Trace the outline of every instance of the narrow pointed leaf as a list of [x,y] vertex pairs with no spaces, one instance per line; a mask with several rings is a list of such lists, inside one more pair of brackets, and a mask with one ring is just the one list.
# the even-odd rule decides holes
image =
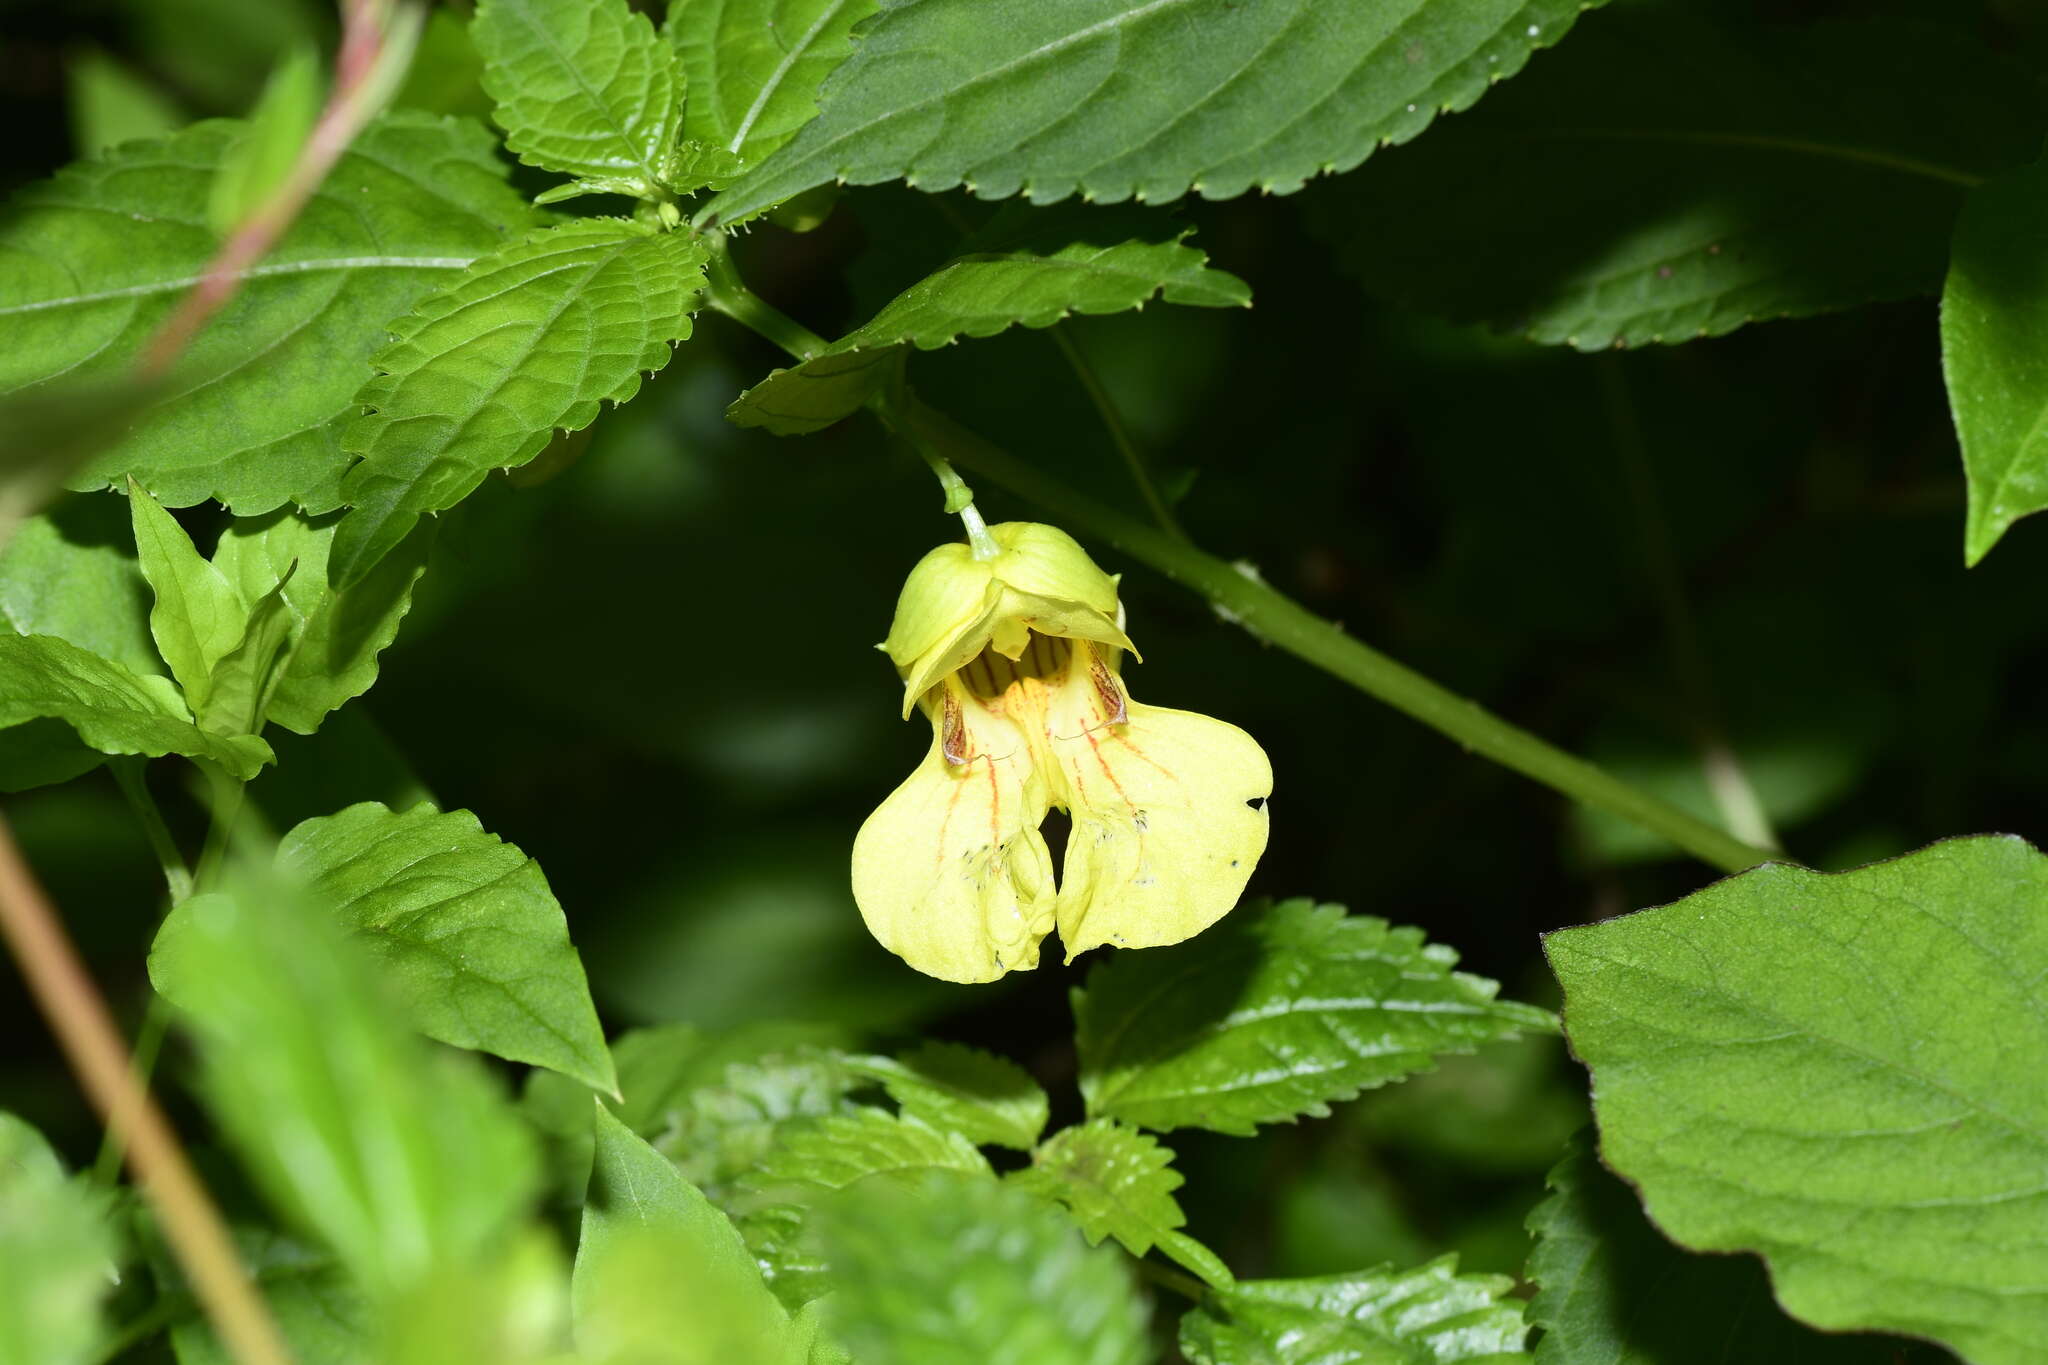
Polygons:
[[[1186,234],[1133,214],[1061,211],[1020,217],[1022,232],[985,234],[989,240],[969,243],[970,251],[900,294],[869,322],[792,369],[776,371],[733,403],[727,415],[740,426],[762,426],[777,434],[808,434],[850,414],[890,380],[896,351],[909,346],[930,350],[964,337],[985,337],[1017,325],[1043,329],[1072,314],[1105,314],[1137,308],[1157,295],[1172,303],[1207,307],[1248,306],[1251,292],[1238,277],[1208,267],[1206,253],[1185,243]],[[1023,235],[1022,244],[1003,239]]]
[[1937,290],[1955,216],[1971,183],[2035,156],[2047,110],[2033,80],[1956,27],[1881,21],[1769,27],[1740,23],[1725,6],[1619,5],[1587,17],[1564,48],[1469,113],[1308,197],[1311,222],[1373,293],[1463,320],[1481,320],[1539,342],[1596,350],[1719,335],[1751,322],[1806,315]]
[[683,94],[676,56],[656,34],[650,21],[620,0],[480,0],[471,32],[484,62],[482,82],[496,102],[495,119],[506,131],[507,145],[528,164],[580,177],[613,181],[624,192],[648,195],[664,183],[682,120]]
[[1528,1365],[1523,1345],[1527,1330],[1519,1301],[1509,1296],[1514,1281],[1502,1275],[1457,1275],[1455,1256],[1447,1256],[1412,1271],[1377,1270],[1300,1280],[1244,1281],[1214,1294],[1181,1321],[1180,1350],[1195,1365],[1308,1365],[1312,1362],[1385,1362],[1389,1365]]
[[877,0],[671,0],[664,32],[683,62],[689,96],[683,131],[687,136],[754,164],[782,145],[817,113],[817,90],[825,78],[852,51],[852,27],[875,11]]
[[579,430],[596,418],[601,402],[623,403],[637,392],[643,375],[667,363],[672,343],[690,336],[690,311],[703,284],[703,248],[683,233],[657,233],[620,219],[592,219],[534,233],[479,262],[453,286],[428,298],[392,327],[397,340],[373,359],[379,373],[356,396],[367,411],[346,426],[344,446],[363,457],[343,481],[343,498],[355,509],[338,528],[329,561],[330,580],[350,587],[403,540],[422,516],[454,506],[494,469],[518,467],[540,453],[556,430]]
[[1174,199],[1190,191],[1225,199],[1255,188],[1288,193],[1315,174],[1354,167],[1383,143],[1414,138],[1442,111],[1464,109],[1572,27],[1583,0],[1427,0],[1408,6],[1319,5],[1307,0],[1242,5],[1231,0],[1051,0],[1025,7],[991,6],[979,0],[891,0],[862,31],[852,54],[820,91],[821,114],[775,155],[712,204],[709,216],[733,220],[835,179],[862,185],[898,178],[934,192],[963,184],[989,199],[1023,193],[1042,203],[1077,194],[1101,201]]
[[486,832],[468,811],[441,813],[426,805],[396,813],[377,803],[364,803],[298,825],[279,844],[279,866],[307,882],[369,954],[411,1008],[411,1019],[424,1033],[448,1043],[555,1069],[609,1094],[618,1084],[578,956],[570,941],[564,916],[539,866],[515,847]]
[[2048,330],[2048,251],[2044,251],[2040,224],[2048,220],[2048,163],[2041,163],[1986,185],[1971,193],[1954,238],[1941,314],[1943,364],[1952,412],[1969,485],[1964,558],[1974,565],[2017,520],[2048,507]]
[[1049,1098],[1025,1070],[1010,1060],[958,1044],[931,1041],[898,1058],[848,1057],[845,1063],[853,1072],[879,1080],[904,1113],[922,1120],[932,1127],[961,1134],[971,1142],[1028,1150],[1035,1145],[1049,1118]]
[[855,1360],[913,1365],[1134,1365],[1152,1358],[1145,1339],[1145,1312],[1119,1256],[1105,1248],[1088,1248],[1061,1213],[1023,1191],[959,1172],[931,1170],[908,1182],[865,1182],[841,1194],[821,1215],[818,1238],[835,1273],[836,1289],[824,1313]]
[[195,726],[174,683],[157,675],[141,676],[56,637],[0,634],[0,731],[46,718],[68,726],[85,746],[102,754],[162,756],[174,754],[215,762],[236,778],[251,779],[273,756],[267,744],[255,736],[221,736]]
[[369,688],[378,677],[378,657],[394,638],[410,607],[413,586],[422,574],[434,534],[431,524],[418,528],[362,579],[344,590],[333,587],[328,578],[328,555],[341,514],[312,518],[282,510],[259,518],[239,519],[223,532],[213,563],[246,599],[262,595],[264,581],[277,583],[295,563],[299,567],[283,582],[282,597],[292,620],[289,639],[265,709],[266,718],[304,735],[313,733],[326,715]]
[[299,566],[288,565],[285,578],[250,605],[241,639],[214,667],[205,702],[196,710],[200,727],[228,735],[260,733],[265,712],[280,666],[280,657],[294,624],[284,601],[284,588]]
[[1110,1120],[1098,1119],[1061,1130],[1034,1152],[1032,1165],[1011,1175],[1012,1182],[1066,1206],[1092,1244],[1110,1235],[1135,1256],[1143,1256],[1156,1244],[1214,1287],[1228,1286],[1233,1278],[1213,1252],[1179,1231],[1187,1221],[1172,1193],[1185,1182],[1171,1164],[1174,1154],[1149,1135]]
[[1690,1365],[1702,1359],[1743,1362],[1747,1365],[1894,1365],[1904,1344],[1888,1338],[1820,1333],[1790,1319],[1776,1306],[1763,1265],[1753,1257],[1690,1254],[1672,1245],[1646,1219],[1632,1189],[1600,1166],[1587,1139],[1547,1177],[1551,1195],[1530,1214],[1528,1227],[1536,1239],[1526,1273],[1541,1289],[1526,1308],[1530,1324],[1543,1332],[1533,1353],[1536,1365]]
[[1192,1126],[1245,1135],[1258,1124],[1328,1113],[1328,1104],[1430,1067],[1437,1054],[1470,1052],[1482,1043],[1555,1026],[1545,1010],[1495,999],[1496,983],[1453,970],[1457,955],[1447,947],[1425,943],[1422,933],[1305,900],[1241,909],[1191,943],[1117,956],[1093,971],[1074,999],[1083,1093],[1090,1113],[1160,1130]]
[[130,485],[130,510],[139,566],[154,595],[149,624],[158,649],[196,714],[204,716],[217,665],[242,640],[250,609],[233,585],[197,551],[183,527],[146,492]]
[[[387,340],[386,323],[534,219],[531,208],[505,184],[506,169],[485,129],[473,122],[398,111],[372,124],[343,156],[272,252],[244,271],[237,295],[193,345],[166,402],[132,422],[72,480],[77,488],[118,487],[129,474],[170,507],[216,498],[251,516],[291,501],[317,510],[337,507],[339,479],[348,462],[329,418],[341,414],[367,374],[367,358]],[[66,379],[104,379],[129,372],[146,340],[203,273],[221,243],[206,221],[211,178],[242,125],[210,120],[158,141],[131,143],[16,194],[0,235],[10,266],[0,281],[0,319],[9,341],[0,351],[0,396]]]
[[1881,1330],[1938,1340],[1977,1365],[2023,1365],[2048,1337],[2048,1245],[2042,1222],[2042,1171],[2048,1168],[2048,1089],[2029,1083],[2048,1056],[2048,1015],[2039,1007],[2038,984],[2048,972],[2048,859],[2018,838],[1957,838],[1889,862],[1831,876],[1776,864],[1735,876],[1670,905],[1548,935],[1545,948],[1564,987],[1567,1039],[1591,1070],[1602,1157],[1641,1191],[1650,1219],[1681,1245],[1705,1251],[1758,1251],[1768,1263],[1776,1297],[1792,1315],[1826,1330]]

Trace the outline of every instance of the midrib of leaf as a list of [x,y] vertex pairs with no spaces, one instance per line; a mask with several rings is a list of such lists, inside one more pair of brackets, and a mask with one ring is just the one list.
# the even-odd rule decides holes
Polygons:
[[[366,257],[338,257],[258,264],[235,273],[234,278],[241,281],[303,273],[368,269],[465,269],[478,258],[374,256]],[[0,307],[0,318],[56,308],[182,291],[202,283],[208,276],[196,275],[129,286],[94,293],[74,295]]]
[[[534,28],[534,32],[538,33],[542,44],[564,69],[569,71],[577,86],[610,125],[622,145],[636,152],[636,157],[621,164],[623,169],[638,166],[650,186],[658,184],[659,179],[654,169],[638,159],[636,145],[631,135],[615,116],[607,100],[587,82],[583,72],[571,58],[553,43],[552,36],[543,28]],[[631,32],[631,21],[629,16],[627,32]],[[659,54],[666,58],[666,50]]]
[[786,49],[784,58],[774,69],[739,124],[727,150],[736,155],[756,122],[795,64],[809,48],[823,28],[845,8],[846,0],[835,0],[791,48]]
[[1526,141],[1559,140],[1661,142],[1686,145],[1740,147],[1863,164],[1971,189],[1984,184],[1986,177],[1925,160],[1862,147],[1766,134],[1721,133],[1683,130],[1573,127],[1506,132],[1505,138]]
[[[1767,1006],[1744,997],[1741,1002],[1744,1009],[1785,1028],[1787,1034],[1852,1055],[1880,1071],[1902,1074],[1957,1103],[1965,1114],[1981,1114],[1992,1119],[2016,1135],[2037,1146],[2048,1148],[2048,1132],[2036,1130],[1996,1109],[1982,1099],[1966,1095],[1900,1061],[1856,1046],[1853,1042],[1826,1035],[1774,1013]],[[1647,975],[1654,975],[1640,964],[1587,953],[1589,959]],[[1646,1030],[1662,1032],[1657,1024],[1630,1014],[1635,1023]],[[1661,977],[1672,985],[1697,989],[1693,983]],[[1973,942],[1973,946],[1997,962],[2003,960]],[[1924,908],[1916,905],[1911,908],[1926,915]],[[1945,922],[1928,915],[1935,922],[1949,928]],[[1960,1202],[1978,1203],[1995,1201],[1972,1200]],[[2010,1191],[1999,1198],[2016,1197]]]

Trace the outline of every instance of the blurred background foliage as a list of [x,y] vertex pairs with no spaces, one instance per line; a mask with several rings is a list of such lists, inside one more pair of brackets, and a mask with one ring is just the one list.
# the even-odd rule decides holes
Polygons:
[[[2044,656],[2048,529],[2024,525],[1976,571],[1962,569],[1963,481],[1941,386],[1931,299],[1742,329],[1717,341],[1584,355],[1458,326],[1380,301],[1342,273],[1325,212],[1430,147],[1427,138],[1296,196],[1189,204],[1180,211],[1216,264],[1249,280],[1257,303],[1244,314],[1167,308],[1063,324],[1104,377],[1194,535],[1380,648],[1622,775],[1712,815],[1702,744],[1736,756],[1789,849],[1816,867],[1845,868],[1960,832],[2037,835],[2048,717],[2035,703]],[[926,471],[862,419],[798,441],[730,427],[723,407],[779,361],[762,342],[707,313],[696,337],[635,401],[513,482],[498,478],[451,516],[380,684],[310,739],[274,734],[280,761],[250,792],[273,829],[368,798],[466,808],[541,862],[567,911],[608,1026],[809,1021],[885,1046],[920,1030],[1018,1057],[1073,1107],[1067,995],[1087,963],[961,988],[916,977],[867,939],[847,891],[847,852],[858,823],[924,753],[922,723],[902,724],[880,640],[908,566],[954,530]],[[1099,552],[1125,582],[1140,698],[1230,718],[1260,737],[1277,769],[1272,838],[1252,892],[1312,896],[1425,929],[1518,998],[1554,1002],[1537,934],[1688,893],[1709,873],[1636,829],[1588,817],[1226,624],[1172,583]],[[1320,1274],[1460,1250],[1468,1270],[1520,1272],[1542,1176],[1586,1117],[1583,1077],[1552,1040],[1501,1046],[1342,1108],[1334,1119],[1240,1138],[1179,1135],[1191,1229],[1244,1274]],[[18,0],[2,10],[0,179],[11,188],[122,139],[245,108],[281,53],[332,40],[331,11],[311,0]],[[978,203],[880,187],[846,193],[815,232],[761,226],[737,247],[754,288],[819,332],[835,336],[944,257]],[[161,903],[154,863],[106,771],[7,801],[7,813],[131,1026],[147,997],[142,961]],[[917,388],[975,428],[1101,499],[1141,506],[1086,396],[1045,334],[1014,332],[914,358]],[[1883,12],[1966,29],[2033,74],[2048,72],[2048,27],[2024,0],[1719,0],[1728,22],[1796,24]],[[90,1161],[96,1134],[39,1021],[13,983],[0,996],[0,1088],[76,1162]],[[456,114],[483,110],[459,22],[437,17],[403,101]],[[81,539],[122,536],[123,509],[101,494],[64,511]],[[983,486],[990,519],[1049,515]]]

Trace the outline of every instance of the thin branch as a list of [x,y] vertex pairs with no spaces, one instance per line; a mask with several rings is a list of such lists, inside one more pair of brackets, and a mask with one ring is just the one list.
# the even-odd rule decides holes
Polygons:
[[1116,404],[1076,341],[1069,335],[1066,327],[1061,325],[1050,328],[1048,334],[1058,347],[1089,397],[1154,519],[1164,531],[1185,543],[1192,543],[1158,490]]
[[243,1267],[222,1218],[199,1181],[165,1117],[135,1075],[127,1049],[101,995],[86,972],[49,901],[26,864],[5,821],[0,816],[0,930],[82,1087],[110,1130],[120,1134],[138,1185],[160,1220],[167,1239],[224,1343],[240,1365],[289,1365],[290,1354],[268,1310]]
[[147,760],[139,757],[121,757],[109,763],[119,786],[142,827],[163,872],[171,902],[175,904],[189,898],[193,891],[194,881],[192,871],[176,844],[146,783],[145,766]]

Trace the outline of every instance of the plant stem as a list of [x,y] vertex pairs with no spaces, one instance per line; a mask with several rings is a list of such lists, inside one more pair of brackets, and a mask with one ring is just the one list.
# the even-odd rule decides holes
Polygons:
[[190,1165],[168,1123],[136,1076],[115,1024],[46,897],[24,861],[4,819],[0,817],[0,928],[30,989],[81,1084],[108,1127],[123,1133],[131,1170],[162,1223],[166,1237],[221,1338],[240,1365],[288,1365],[290,1356],[266,1307],[243,1268],[222,1219]]
[[[1754,866],[1774,856],[1537,738],[1354,639],[1265,584],[1249,566],[1232,565],[1104,504],[1095,501],[981,438],[908,393],[884,396],[878,407],[885,421],[931,454],[989,478],[1205,597],[1221,616],[1478,752],[1583,804],[1612,813],[1659,834],[1709,864],[1731,872]],[[714,307],[801,359],[823,344],[817,337],[751,294],[714,243],[707,298]]]
[[1512,725],[1348,635],[1265,584],[1249,566],[1226,563],[1079,492],[986,441],[923,402],[912,400],[903,416],[908,427],[953,462],[1057,513],[1066,524],[1117,548],[1205,597],[1224,618],[1452,738],[1465,747],[1592,807],[1605,810],[1659,834],[1700,859],[1726,871],[1740,871],[1774,857],[1772,851],[1754,847],[1701,820]]
[[1069,334],[1065,325],[1052,327],[1047,333],[1058,347],[1092,402],[1155,521],[1170,535],[1185,544],[1191,541],[1158,491],[1112,397],[1078,345]]
[[205,890],[213,887],[232,839],[235,824],[242,807],[245,785],[210,763],[200,763],[207,782],[211,821],[195,874],[194,883],[196,889]]
[[827,348],[826,341],[753,293],[741,280],[731,262],[727,245],[719,233],[705,233],[702,238],[708,247],[706,300],[713,309],[733,319],[800,360],[807,359]]
[[194,883],[192,871],[176,845],[146,784],[144,758],[117,758],[110,763],[118,784],[136,816],[162,868],[171,902],[177,904],[192,895]]
[[1145,1258],[1136,1258],[1135,1263],[1141,1277],[1161,1286],[1170,1289],[1196,1303],[1202,1302],[1208,1292],[1208,1286],[1194,1276]]
[[[137,1087],[147,1089],[170,1022],[169,1004],[163,997],[152,992],[134,1043],[130,1065]],[[125,1152],[122,1131],[110,1125],[106,1130],[91,1173],[92,1182],[103,1187],[111,1187],[116,1181]]]

